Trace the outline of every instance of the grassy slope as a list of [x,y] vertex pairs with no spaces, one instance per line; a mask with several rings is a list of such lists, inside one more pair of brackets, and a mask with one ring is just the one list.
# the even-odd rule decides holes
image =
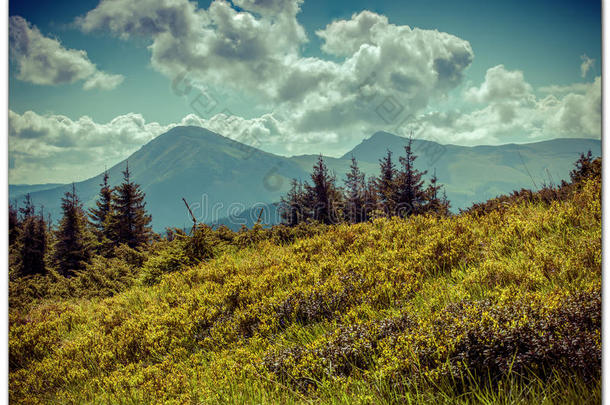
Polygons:
[[[209,262],[164,277],[161,283],[151,287],[138,286],[108,299],[42,301],[26,311],[10,312],[10,396],[15,402],[147,403],[293,403],[310,401],[330,403],[455,402],[598,402],[601,394],[595,356],[602,354],[597,301],[601,284],[601,232],[600,183],[591,181],[572,199],[550,205],[520,203],[478,218],[467,214],[447,219],[417,217],[409,221],[380,219],[372,223],[335,226],[324,233],[280,247],[266,240],[250,248],[229,250]],[[496,368],[505,371],[501,381],[475,373]],[[544,361],[549,370],[533,370],[541,379],[529,378],[527,370]],[[537,347],[549,353],[524,353]],[[472,350],[486,350],[480,357]],[[581,375],[572,382],[571,374]]]

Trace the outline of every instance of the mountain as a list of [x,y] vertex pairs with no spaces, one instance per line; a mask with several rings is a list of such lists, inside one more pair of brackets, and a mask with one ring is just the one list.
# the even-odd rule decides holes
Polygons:
[[[249,225],[255,222],[261,207],[265,207],[263,221],[274,223],[279,219],[274,204],[288,191],[292,177],[306,181],[318,155],[283,157],[253,148],[199,127],[176,127],[146,144],[124,161],[109,169],[111,186],[122,182],[122,172],[128,162],[133,181],[139,183],[146,194],[147,208],[153,218],[153,229],[160,231],[169,226],[190,227],[192,222],[182,200],[184,196],[199,221],[214,224],[224,224],[238,230],[242,223]],[[470,147],[440,144],[423,140],[414,140],[413,148],[418,157],[416,167],[421,170],[436,171],[439,181],[444,184],[454,210],[521,188],[540,188],[543,183],[558,183],[567,177],[580,153],[591,149],[596,156],[601,155],[601,141],[589,139],[555,139],[536,143]],[[389,149],[393,152],[396,164],[408,139],[384,132],[377,132],[340,158],[324,158],[329,168],[334,171],[340,184],[349,168],[351,156],[356,157],[363,171],[369,176],[378,174],[379,160]],[[43,205],[55,221],[60,218],[60,198],[72,185],[55,186],[30,193],[36,206]],[[85,206],[93,206],[102,178],[102,174],[76,184],[76,189]],[[21,186],[11,186],[9,198],[14,199],[17,192]]]
[[[415,139],[413,143],[413,150],[418,157],[414,165],[420,170],[428,170],[428,178],[435,169],[440,183],[444,184],[453,210],[470,206],[474,202],[480,202],[521,188],[538,189],[545,184],[558,184],[563,179],[568,179],[571,170],[580,153],[591,150],[594,156],[601,156],[601,141],[592,139],[575,139],[561,138],[536,143],[474,146],[442,145],[431,141]],[[398,157],[403,155],[408,139],[384,132],[377,132],[343,156],[342,160],[350,159],[352,154],[359,162],[366,174],[376,174],[378,170],[378,162],[388,149],[392,151],[395,162],[398,166]]]
[[[198,221],[215,223],[222,218],[237,214],[258,203],[264,204],[277,201],[289,188],[290,179],[294,177],[304,178],[307,174],[297,164],[286,158],[261,151],[199,127],[176,127],[146,144],[128,158],[109,169],[110,183],[114,186],[122,181],[122,172],[128,162],[132,180],[140,184],[146,195],[147,208],[153,218],[153,228],[160,232],[168,226],[189,227],[192,222],[181,198],[187,199]],[[54,221],[61,217],[60,200],[65,192],[72,188],[70,184],[31,194],[34,204],[45,206],[45,211],[50,212]],[[94,206],[102,179],[101,174],[76,184],[77,192],[86,207]]]
[[48,183],[44,184],[29,184],[9,185],[9,195],[11,201],[16,201],[24,197],[28,193],[55,188],[64,184],[60,183]]

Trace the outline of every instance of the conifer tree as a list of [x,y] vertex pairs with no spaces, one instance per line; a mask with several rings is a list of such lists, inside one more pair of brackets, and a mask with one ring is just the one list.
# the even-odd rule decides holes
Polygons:
[[448,214],[448,210],[449,206],[444,189],[443,192],[443,197],[439,196],[439,192],[442,186],[438,184],[438,179],[436,175],[436,168],[430,180],[430,184],[428,186],[425,191],[426,200],[425,211],[428,212],[432,212],[444,216]]
[[373,213],[378,210],[378,206],[377,179],[374,177],[370,177],[366,183],[363,199],[364,203],[363,212],[363,221],[367,221],[373,217]]
[[380,160],[380,175],[377,181],[377,191],[379,204],[379,208],[384,211],[387,216],[392,216],[395,214],[396,200],[396,169],[394,164],[392,161],[392,152],[388,149],[385,157]]
[[86,265],[90,260],[91,254],[91,245],[88,237],[87,222],[81,203],[76,193],[75,187],[73,183],[71,192],[66,192],[62,200],[62,206],[63,216],[60,222],[56,235],[57,240],[53,255],[53,259],[58,269],[59,273],[65,276],[71,276],[76,271],[84,269]]
[[450,215],[450,206],[451,206],[446,194],[446,192],[443,188],[442,198],[441,196],[440,205],[439,214],[443,216],[447,216]]
[[98,234],[98,237],[107,236],[108,232],[108,227],[107,218],[108,220],[112,209],[112,188],[110,187],[108,182],[109,176],[107,171],[104,171],[103,180],[100,186],[100,190],[98,199],[96,202],[96,208],[89,209],[89,215]]
[[282,223],[288,226],[295,226],[300,222],[304,221],[307,216],[304,191],[302,183],[296,179],[293,179],[291,183],[291,187],[285,199],[283,196],[280,201],[283,203],[283,209],[281,213],[282,219]]
[[123,173],[124,179],[122,184],[115,188],[115,195],[111,202],[112,212],[109,222],[110,239],[117,244],[126,244],[130,247],[135,248],[148,243],[152,235],[152,231],[149,225],[151,221],[151,216],[146,213],[145,206],[146,204],[144,200],[145,195],[141,190],[139,185],[131,181],[129,169],[128,165]]
[[312,185],[305,184],[307,204],[311,211],[314,219],[326,224],[336,223],[340,217],[339,209],[342,197],[340,192],[335,185],[335,176],[330,174],[326,165],[323,160],[322,155],[320,155],[314,167],[311,175]]
[[365,176],[358,167],[356,160],[352,155],[350,170],[346,175],[346,180],[344,181],[346,190],[345,202],[346,202],[345,212],[346,220],[352,223],[358,223],[367,219],[364,211],[365,207],[364,197],[366,189]]
[[601,165],[601,161],[594,161],[592,153],[590,149],[586,154],[581,152],[579,159],[574,164],[575,168],[570,173],[570,178],[573,183],[578,183],[590,177],[595,173],[601,171],[599,165]]
[[397,177],[396,198],[398,206],[397,214],[404,217],[423,212],[423,205],[426,199],[426,195],[423,188],[423,182],[422,177],[427,171],[420,172],[414,166],[414,162],[417,157],[412,150],[412,146],[413,138],[411,137],[405,147],[405,156],[399,158],[401,169]]
[[46,270],[45,255],[47,249],[46,226],[43,215],[36,215],[34,206],[31,200],[29,192],[25,197],[24,206],[18,210],[22,216],[21,220],[22,228],[18,240],[20,265],[19,267],[21,275],[44,274]]
[[89,209],[89,216],[91,219],[98,242],[97,252],[105,256],[110,256],[113,249],[111,222],[112,213],[113,189],[108,183],[109,176],[107,171],[104,171],[103,180],[100,184],[100,190],[98,198],[96,202],[96,207]]
[[14,204],[9,204],[9,216],[8,220],[9,232],[9,246],[13,246],[18,239],[20,224],[18,213],[17,209],[12,205]]

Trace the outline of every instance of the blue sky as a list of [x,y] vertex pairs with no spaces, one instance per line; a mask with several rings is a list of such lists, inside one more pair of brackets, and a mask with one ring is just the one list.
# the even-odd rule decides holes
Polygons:
[[[601,137],[601,88],[596,78],[601,75],[601,2],[589,1],[357,1],[321,1],[271,0],[264,2],[245,0],[230,3],[205,1],[191,7],[186,0],[144,0],[131,11],[128,0],[96,1],[21,1],[9,2],[10,30],[28,38],[27,46],[11,37],[9,79],[9,141],[12,166],[9,173],[10,182],[72,181],[76,168],[94,160],[96,167],[80,171],[77,180],[100,172],[97,166],[114,164],[173,124],[203,125],[230,137],[284,155],[321,152],[338,156],[378,129],[411,133],[444,143],[485,144],[532,141],[557,137]],[[353,98],[353,88],[364,80],[360,75],[367,64],[380,73],[370,87],[376,97],[368,104]],[[389,96],[398,103],[406,124],[401,129],[372,113]],[[172,81],[186,70],[196,90],[182,98],[172,90]],[[201,91],[218,105],[204,112],[192,102]],[[170,11],[188,29],[174,28],[163,15]],[[221,44],[233,43],[237,48],[228,57]],[[51,165],[56,169],[51,177],[40,172]],[[152,21],[155,30],[149,30],[141,21]],[[41,58],[53,61],[48,65],[40,65]],[[103,144],[118,144],[113,150]],[[82,135],[87,130],[96,135]]]

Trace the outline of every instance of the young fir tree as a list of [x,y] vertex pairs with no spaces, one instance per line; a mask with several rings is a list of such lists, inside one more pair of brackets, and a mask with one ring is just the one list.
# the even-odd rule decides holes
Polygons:
[[594,160],[590,149],[587,154],[581,153],[580,157],[575,163],[575,168],[570,172],[570,176],[572,183],[579,183],[597,173],[601,172],[601,160]]
[[330,224],[338,222],[340,215],[338,211],[341,203],[341,194],[335,184],[335,176],[330,174],[323,160],[322,155],[320,155],[314,167],[311,175],[312,185],[305,183],[307,205],[308,205],[314,219],[326,224]]
[[113,189],[108,182],[109,176],[107,171],[104,171],[103,180],[100,186],[100,190],[98,199],[96,202],[96,208],[89,208],[89,216],[92,222],[98,243],[97,251],[107,257],[112,250],[111,231],[110,221],[112,212]]
[[346,180],[344,181],[346,190],[345,203],[345,219],[352,223],[358,223],[366,220],[365,209],[365,203],[364,198],[366,189],[365,176],[358,167],[356,159],[352,156],[350,170],[346,175]]
[[53,260],[60,274],[64,276],[71,276],[76,271],[84,269],[90,260],[91,254],[91,244],[88,236],[87,221],[80,201],[76,193],[74,183],[71,192],[66,192],[62,200],[62,206],[63,216],[59,224],[59,227],[55,234],[56,240],[53,256]]
[[144,200],[145,195],[141,190],[139,185],[131,181],[128,165],[123,173],[124,179],[122,184],[115,188],[115,195],[111,202],[112,212],[111,216],[108,221],[110,239],[117,244],[125,244],[132,248],[135,248],[148,243],[152,235],[152,230],[149,225],[151,221],[151,216],[146,213],[145,206],[146,204]]
[[376,182],[379,207],[388,217],[395,215],[396,201],[396,176],[397,172],[394,164],[392,161],[392,152],[388,149],[385,157],[380,160],[380,175]]
[[13,246],[17,240],[19,235],[20,227],[21,226],[18,215],[18,210],[11,204],[9,204],[8,227],[9,225],[9,246]]
[[282,197],[281,200],[283,207],[281,214],[282,218],[282,223],[288,226],[295,226],[306,219],[307,215],[305,211],[306,207],[302,182],[293,179],[291,183],[291,188],[287,194],[286,198]]
[[401,169],[397,177],[396,198],[398,206],[397,214],[402,217],[406,217],[415,214],[422,213],[426,199],[426,194],[423,188],[423,182],[422,177],[427,171],[420,172],[414,166],[414,162],[417,157],[412,150],[412,144],[413,140],[411,136],[405,148],[405,156],[399,158]]
[[17,242],[19,250],[20,273],[23,275],[44,274],[46,270],[45,255],[47,249],[46,226],[43,215],[35,215],[35,208],[28,193],[25,198],[24,205],[19,211],[21,215],[21,230]]
[[448,214],[448,202],[446,196],[443,189],[443,197],[439,196],[439,192],[442,186],[438,184],[438,179],[436,175],[436,169],[435,169],[432,177],[431,177],[429,186],[425,190],[426,201],[425,210],[427,212],[432,212],[444,216]]
[[379,209],[379,205],[377,187],[377,179],[374,177],[370,177],[366,183],[366,186],[363,198],[364,204],[363,212],[364,214],[364,221],[367,221],[373,218],[375,212]]

